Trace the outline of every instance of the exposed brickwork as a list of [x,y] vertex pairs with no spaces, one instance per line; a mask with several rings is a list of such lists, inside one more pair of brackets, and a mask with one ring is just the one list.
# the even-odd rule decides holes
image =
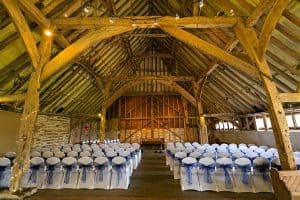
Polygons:
[[36,133],[33,142],[33,148],[35,147],[39,147],[47,145],[62,144],[67,143],[69,142],[70,126],[70,118],[68,117],[63,116],[45,115],[39,115],[36,122]]

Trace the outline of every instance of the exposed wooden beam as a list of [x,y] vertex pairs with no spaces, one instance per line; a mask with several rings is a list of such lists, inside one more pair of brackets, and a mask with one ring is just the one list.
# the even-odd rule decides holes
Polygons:
[[19,6],[17,0],[1,0],[2,3],[8,11],[8,12],[18,31],[24,43],[29,56],[32,64],[34,68],[38,68],[39,55],[35,40],[33,36],[26,20],[18,6]]
[[199,1],[193,1],[193,16],[198,16],[199,14]]
[[77,55],[96,43],[101,41],[102,40],[121,34],[128,31],[133,30],[133,28],[131,27],[103,27],[99,29],[99,30],[91,32],[81,38],[66,48],[58,54],[58,55],[48,62],[45,66],[42,74],[41,81],[43,81],[50,77],[50,76],[63,67],[68,63],[74,59]]
[[107,102],[110,96],[110,90],[113,82],[109,81],[104,85],[103,98],[104,98],[103,100],[104,104],[103,102],[101,109],[100,124],[100,133],[99,138],[101,143],[104,143],[106,127],[106,118],[107,108],[108,110]]
[[195,80],[195,78],[191,76],[143,76],[137,75],[139,76],[129,76],[131,77],[125,76],[121,76],[111,77],[103,80],[116,81],[132,81],[145,80],[143,81],[152,80],[158,80],[175,81],[190,81]]
[[282,102],[300,102],[300,94],[299,92],[297,93],[279,93],[279,97]]
[[[264,13],[265,12],[272,7],[273,3],[273,0],[262,0],[254,10],[249,16],[246,20],[245,23],[247,27],[251,27],[254,26]],[[207,69],[202,75],[197,82],[198,84],[209,76],[219,65],[218,60],[215,60]],[[225,46],[223,51],[230,52],[238,45],[239,41],[234,37],[232,38],[231,38]],[[206,81],[205,79],[202,85],[203,87]],[[200,90],[202,88],[201,86]]]
[[[119,18],[115,18],[114,23],[110,22],[108,17],[84,17],[86,18],[79,17],[59,18],[51,19],[54,26],[59,29],[92,29],[99,28],[105,26],[109,27],[110,26],[114,26],[118,27],[125,26],[132,26],[133,20],[135,20],[136,28],[156,28],[162,26],[171,26],[183,28],[217,28],[232,27],[238,22],[243,20],[237,17],[213,17],[211,18],[199,16],[197,17],[186,17],[178,19],[175,19],[175,17],[167,16],[164,17],[160,16],[135,16],[133,17]],[[154,21],[156,18],[158,25],[154,25]]]
[[259,36],[258,55],[260,59],[261,61],[265,55],[266,51],[268,46],[273,32],[279,20],[289,1],[290,0],[276,0],[275,4],[274,5],[267,16]]
[[188,32],[184,30],[175,27],[171,27],[169,26],[167,27],[161,27],[161,29],[165,31],[179,40],[184,42],[194,47],[203,51],[207,54],[211,55],[242,72],[256,79],[260,78],[258,71],[254,66],[238,58],[211,44]]
[[0,103],[3,102],[12,102],[23,101],[25,100],[25,96],[27,95],[23,94],[12,94],[14,95],[10,95],[0,96]]
[[43,67],[47,62],[50,58],[51,54],[52,41],[52,37],[44,35],[43,36],[40,43],[39,50],[40,59],[39,60],[38,67],[31,73],[27,90],[23,112],[20,122],[20,126],[18,138],[17,143],[17,152],[13,167],[13,171],[10,182],[10,191],[15,192],[19,190],[21,182],[23,175],[29,167],[30,163],[30,153],[32,141],[35,133],[35,125],[37,114],[39,110],[39,102],[40,80],[41,74]]
[[27,0],[19,0],[19,3],[22,9],[29,17],[30,18],[37,23],[38,23],[39,26],[44,29],[48,29],[51,25],[50,21],[46,18],[44,14],[37,8],[36,7],[32,2],[33,1]]
[[273,131],[282,167],[282,169],[289,170],[296,169],[292,146],[291,145],[289,128],[286,120],[285,113],[284,109],[283,109],[281,100],[279,95],[269,67],[267,62],[264,57],[262,61],[261,61],[258,54],[259,41],[256,34],[255,29],[246,27],[243,23],[238,23],[234,29],[234,30],[242,45],[248,54],[251,59],[257,66],[261,72],[260,74],[264,87],[269,105],[270,118],[272,123]]
[[245,22],[245,23],[247,27],[251,27],[255,25],[264,13],[273,6],[274,0],[262,0],[254,10],[248,17]]

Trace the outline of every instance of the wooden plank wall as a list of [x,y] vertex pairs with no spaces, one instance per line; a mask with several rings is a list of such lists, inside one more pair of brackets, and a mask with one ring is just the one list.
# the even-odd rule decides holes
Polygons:
[[[164,138],[165,142],[172,141],[197,141],[197,124],[196,111],[194,107],[188,103],[186,108],[188,113],[187,120],[184,114],[184,109],[180,95],[145,95],[143,96],[125,96],[120,98],[112,105],[108,111],[108,119],[118,119],[118,125],[119,137],[122,142],[139,142],[142,140],[155,140],[159,138]],[[108,129],[111,127],[109,124]]]

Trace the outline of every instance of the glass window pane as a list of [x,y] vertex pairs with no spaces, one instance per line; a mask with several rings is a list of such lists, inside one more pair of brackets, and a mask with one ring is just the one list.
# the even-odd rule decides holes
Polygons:
[[293,122],[292,115],[286,115],[286,118],[289,128],[294,128],[294,123]]
[[295,119],[297,127],[300,127],[300,113],[296,113],[298,114],[295,114]]
[[228,130],[228,123],[226,122],[224,122],[224,129],[227,130]]
[[268,129],[272,129],[272,127],[271,122],[269,117],[266,118],[267,127]]
[[256,118],[256,124],[257,130],[264,130],[265,129],[264,125],[263,118]]
[[229,129],[233,129],[233,124],[230,122],[228,122]]
[[223,129],[223,122],[219,122],[219,125],[220,129]]

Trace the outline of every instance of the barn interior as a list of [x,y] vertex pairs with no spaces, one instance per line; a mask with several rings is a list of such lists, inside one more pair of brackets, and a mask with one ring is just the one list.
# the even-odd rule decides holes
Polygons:
[[[2,191],[9,198],[22,198],[34,190],[21,188],[22,179],[30,167],[31,152],[58,145],[93,144],[138,144],[143,156],[140,166],[133,172],[128,190],[59,190],[39,189],[28,199],[200,199],[293,199],[300,198],[300,131],[300,26],[300,5],[298,0],[106,0],[0,0],[0,157],[7,157],[6,152],[15,153],[10,168],[9,185]],[[176,148],[179,143],[210,145],[232,144],[275,148],[280,170],[270,170],[273,187],[271,192],[255,193],[192,191],[181,191],[182,183],[172,179],[173,175],[165,164],[168,159],[168,144],[175,144]]]

